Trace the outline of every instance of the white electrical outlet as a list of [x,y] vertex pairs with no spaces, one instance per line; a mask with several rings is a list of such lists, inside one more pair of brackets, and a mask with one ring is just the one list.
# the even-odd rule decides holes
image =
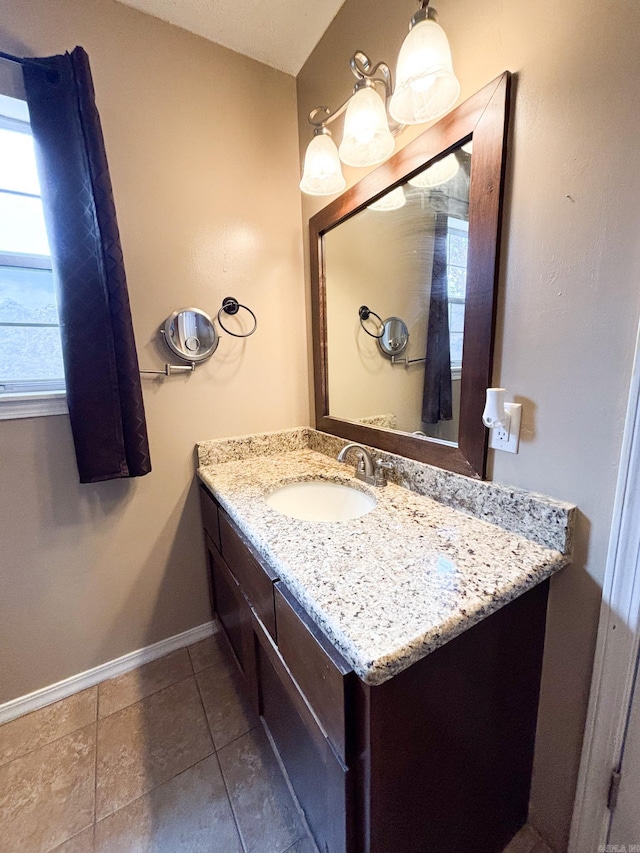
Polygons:
[[519,447],[521,420],[522,404],[506,402],[504,405],[510,416],[510,421],[508,429],[501,427],[490,430],[489,447],[498,450],[514,453],[518,453]]

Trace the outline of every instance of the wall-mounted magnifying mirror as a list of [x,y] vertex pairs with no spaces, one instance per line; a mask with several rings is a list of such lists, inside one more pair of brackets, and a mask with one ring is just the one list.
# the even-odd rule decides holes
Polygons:
[[218,345],[219,337],[211,317],[202,310],[194,308],[185,308],[173,312],[166,320],[161,332],[164,340],[171,352],[182,360],[193,363],[199,363],[205,361],[213,355]]
[[[316,409],[316,426],[323,431],[475,477],[485,476],[486,432],[481,420],[486,388],[491,385],[493,331],[497,286],[500,219],[510,76],[507,72],[460,105],[313,217],[310,222]],[[374,305],[380,316],[366,306]]]
[[400,355],[406,349],[409,339],[409,330],[403,320],[398,317],[390,317],[384,321],[382,334],[378,339],[378,347],[384,355],[392,357]]
[[[361,327],[365,333],[376,340],[380,351],[384,355],[393,358],[402,354],[407,346],[409,338],[409,331],[406,324],[401,318],[393,316],[383,321],[378,314],[369,309],[366,305],[361,305],[358,311]],[[373,331],[367,327],[367,322],[374,316],[378,321]]]

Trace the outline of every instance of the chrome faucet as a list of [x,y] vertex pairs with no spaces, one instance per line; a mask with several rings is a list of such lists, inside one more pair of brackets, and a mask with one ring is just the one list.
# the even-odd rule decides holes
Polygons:
[[358,456],[358,460],[356,464],[355,477],[370,485],[382,487],[387,485],[386,472],[394,469],[391,463],[382,461],[377,459],[373,460],[369,451],[362,445],[355,443],[349,443],[342,448],[337,457],[338,462],[344,462],[349,451],[354,450]]

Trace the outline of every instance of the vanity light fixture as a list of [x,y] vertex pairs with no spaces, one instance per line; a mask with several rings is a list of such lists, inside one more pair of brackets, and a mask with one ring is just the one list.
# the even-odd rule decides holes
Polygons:
[[[428,7],[430,0],[418,0],[420,8],[411,20],[410,31],[402,46],[399,56],[397,75],[398,83],[394,92],[390,67],[382,61],[373,66],[368,56],[359,50],[350,58],[350,66],[356,80],[352,95],[333,112],[326,106],[315,107],[307,117],[314,130],[314,136],[306,151],[300,190],[309,195],[332,195],[342,191],[347,186],[339,162],[356,167],[370,167],[382,163],[393,153],[395,146],[394,136],[406,125],[428,122],[440,117],[452,107],[460,94],[460,86],[453,72],[450,49],[445,33],[437,22],[435,10]],[[343,137],[338,149],[327,126],[345,112]]]
[[460,85],[453,71],[450,47],[445,33],[438,23],[436,10],[429,7],[429,0],[420,0],[420,8],[412,18],[409,33],[405,39],[399,53],[396,76],[397,83],[389,105],[390,114],[400,124],[419,124],[439,118],[451,108],[460,94]]
[[342,173],[338,152],[329,130],[321,124],[314,131],[314,137],[306,150],[303,175],[300,184],[300,188],[305,194],[318,196],[338,194],[346,188],[346,181]]

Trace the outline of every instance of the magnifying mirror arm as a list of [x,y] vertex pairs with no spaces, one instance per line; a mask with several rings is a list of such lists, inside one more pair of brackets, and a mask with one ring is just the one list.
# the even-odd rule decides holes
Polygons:
[[407,368],[413,364],[422,363],[426,362],[426,358],[424,357],[412,359],[409,359],[402,357],[391,356],[391,365],[404,364],[405,368]]
[[173,365],[168,363],[164,365],[164,370],[140,370],[141,375],[142,374],[163,375],[168,376],[179,373],[195,372],[196,363],[192,362],[187,365]]
[[[336,109],[332,111],[328,106],[319,106],[310,111],[308,118],[309,123],[319,132],[338,118],[344,113],[352,97],[359,88],[381,86],[384,90],[384,100],[387,105],[393,93],[392,73],[388,65],[382,61],[373,66],[368,56],[363,51],[357,50],[350,59],[350,67],[357,80],[353,93]],[[404,129],[405,125],[400,124],[388,115],[389,126],[391,133],[395,135]]]

